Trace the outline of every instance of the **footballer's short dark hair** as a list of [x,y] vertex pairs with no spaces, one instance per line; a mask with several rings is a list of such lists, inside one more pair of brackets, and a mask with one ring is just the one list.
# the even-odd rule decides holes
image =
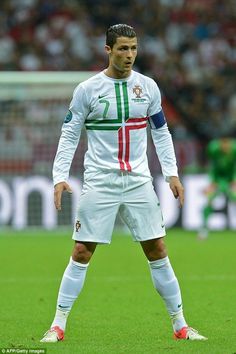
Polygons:
[[118,24],[111,26],[107,29],[106,34],[106,45],[110,46],[111,49],[116,42],[116,39],[119,37],[124,37],[135,38],[136,36],[136,34],[133,28],[133,27],[130,26],[126,24]]

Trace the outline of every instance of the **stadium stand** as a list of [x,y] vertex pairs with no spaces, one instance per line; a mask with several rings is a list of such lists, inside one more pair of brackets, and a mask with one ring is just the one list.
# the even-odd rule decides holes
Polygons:
[[[185,170],[190,165],[201,166],[204,162],[204,147],[209,140],[225,132],[236,133],[236,105],[235,82],[236,60],[236,8],[234,0],[224,2],[216,0],[141,0],[133,2],[129,0],[114,0],[110,2],[102,0],[71,0],[67,1],[59,0],[3,0],[0,4],[0,71],[93,71],[102,70],[106,64],[106,58],[102,50],[104,41],[104,30],[111,24],[124,22],[134,26],[140,39],[139,48],[140,54],[136,63],[136,69],[146,73],[156,79],[162,91],[165,109],[173,135],[181,168]],[[8,132],[6,134],[14,135],[14,131]]]

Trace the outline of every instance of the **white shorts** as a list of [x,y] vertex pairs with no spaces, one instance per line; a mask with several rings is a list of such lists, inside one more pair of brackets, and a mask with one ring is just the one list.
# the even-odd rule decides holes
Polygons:
[[86,174],[80,199],[74,227],[73,239],[79,241],[84,241],[100,243],[110,243],[116,217],[118,213],[129,228],[135,241],[143,241],[165,236],[165,227],[159,201],[153,187],[151,178],[132,175],[125,172],[115,173],[107,173],[99,171],[95,173]]

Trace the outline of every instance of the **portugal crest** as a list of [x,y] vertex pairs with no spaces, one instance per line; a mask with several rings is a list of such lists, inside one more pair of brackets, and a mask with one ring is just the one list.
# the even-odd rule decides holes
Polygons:
[[75,228],[76,232],[78,232],[81,226],[81,224],[79,220],[77,220],[75,224]]
[[139,85],[135,85],[133,89],[133,93],[136,95],[136,98],[141,98],[142,90],[142,89]]

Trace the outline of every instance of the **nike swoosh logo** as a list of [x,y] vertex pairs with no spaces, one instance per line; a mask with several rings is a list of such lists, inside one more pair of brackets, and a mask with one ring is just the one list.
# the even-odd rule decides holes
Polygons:
[[182,305],[183,304],[178,304],[177,308],[178,307],[179,309]]
[[69,308],[69,306],[66,306],[58,305],[58,307],[64,309]]
[[164,224],[160,226],[163,228],[166,226]]
[[106,97],[108,95],[99,95],[98,98],[100,99]]

